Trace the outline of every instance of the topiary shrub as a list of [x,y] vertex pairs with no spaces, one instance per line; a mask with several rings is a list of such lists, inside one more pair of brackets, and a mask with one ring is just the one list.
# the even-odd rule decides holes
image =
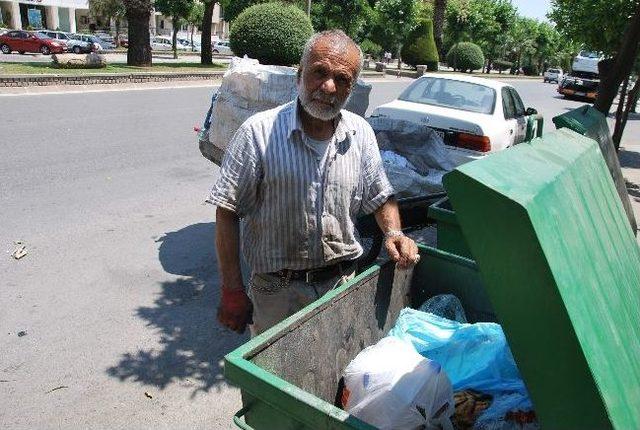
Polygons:
[[297,64],[301,57],[305,43],[313,35],[313,30],[310,20],[302,10],[295,6],[281,3],[264,3],[252,6],[246,9],[233,21],[230,32],[230,46],[235,55],[242,57],[245,53],[248,57],[258,59],[262,64],[285,65]]
[[484,64],[484,56],[480,47],[474,43],[468,42],[461,42],[454,45],[449,51],[447,55],[447,64],[455,70],[459,70],[463,72],[468,71],[470,72],[482,68]]
[[513,67],[513,63],[505,60],[494,60],[492,64],[492,67],[502,73],[502,71],[507,70]]
[[537,66],[538,65],[526,65],[522,67],[523,73],[527,76],[536,76],[540,74],[539,70]]
[[369,39],[365,39],[360,43],[360,47],[364,55],[370,55],[374,58],[379,58],[382,53],[382,47]]
[[401,57],[403,62],[414,67],[418,65],[426,65],[428,71],[437,71],[439,58],[433,35],[433,28],[431,20],[426,20],[421,23],[409,34],[405,43],[401,49]]

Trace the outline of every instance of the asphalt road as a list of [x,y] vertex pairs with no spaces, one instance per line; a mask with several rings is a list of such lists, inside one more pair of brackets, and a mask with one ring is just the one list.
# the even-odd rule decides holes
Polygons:
[[[218,279],[213,241],[215,229],[214,209],[202,203],[217,174],[214,166],[199,155],[192,127],[202,120],[213,88],[183,88],[173,89],[0,97],[0,245],[4,251],[0,259],[3,286],[0,290],[0,392],[0,428],[231,428],[231,415],[240,408],[239,391],[223,382],[221,357],[248,339],[221,329],[215,321]],[[527,105],[535,107],[550,121],[550,117],[582,103],[554,98],[554,85],[512,80]],[[371,106],[391,100],[411,81],[387,77],[384,83],[374,83]],[[17,261],[10,257],[16,241],[24,242],[28,255]],[[639,137],[636,120],[627,132],[627,140]]]

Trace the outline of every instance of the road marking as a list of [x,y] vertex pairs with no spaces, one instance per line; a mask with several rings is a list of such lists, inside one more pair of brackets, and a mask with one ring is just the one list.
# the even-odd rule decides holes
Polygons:
[[7,89],[12,90],[18,90],[23,92],[7,93],[0,93],[0,97],[36,96],[47,95],[79,94],[90,93],[113,92],[139,91],[152,90],[178,89],[199,88],[212,88],[220,86],[220,82],[214,83],[190,85],[156,86],[144,86],[121,88],[94,88],[88,89],[87,86],[74,86],[60,90],[56,90],[46,91],[45,87],[5,87],[3,90]]

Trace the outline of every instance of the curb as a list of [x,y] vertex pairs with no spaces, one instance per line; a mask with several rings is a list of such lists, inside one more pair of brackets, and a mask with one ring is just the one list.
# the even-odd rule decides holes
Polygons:
[[213,72],[172,72],[168,73],[158,72],[124,73],[100,73],[81,75],[68,75],[56,74],[36,75],[32,74],[24,75],[12,75],[0,76],[0,88],[7,87],[45,86],[58,85],[84,85],[107,84],[134,83],[160,82],[181,81],[206,80],[221,80],[226,71],[217,71]]

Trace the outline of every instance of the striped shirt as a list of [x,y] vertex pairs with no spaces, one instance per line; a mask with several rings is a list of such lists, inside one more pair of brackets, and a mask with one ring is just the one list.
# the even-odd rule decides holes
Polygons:
[[316,154],[302,131],[297,100],[274,109],[256,114],[243,123],[228,146],[221,167],[220,176],[212,189],[207,202],[236,213],[243,221],[243,253],[254,273],[267,273],[285,269],[299,270],[316,268],[359,257],[363,250],[357,239],[353,222],[358,215],[375,212],[394,192],[385,174],[374,132],[364,119],[346,110],[341,111],[322,171]]

